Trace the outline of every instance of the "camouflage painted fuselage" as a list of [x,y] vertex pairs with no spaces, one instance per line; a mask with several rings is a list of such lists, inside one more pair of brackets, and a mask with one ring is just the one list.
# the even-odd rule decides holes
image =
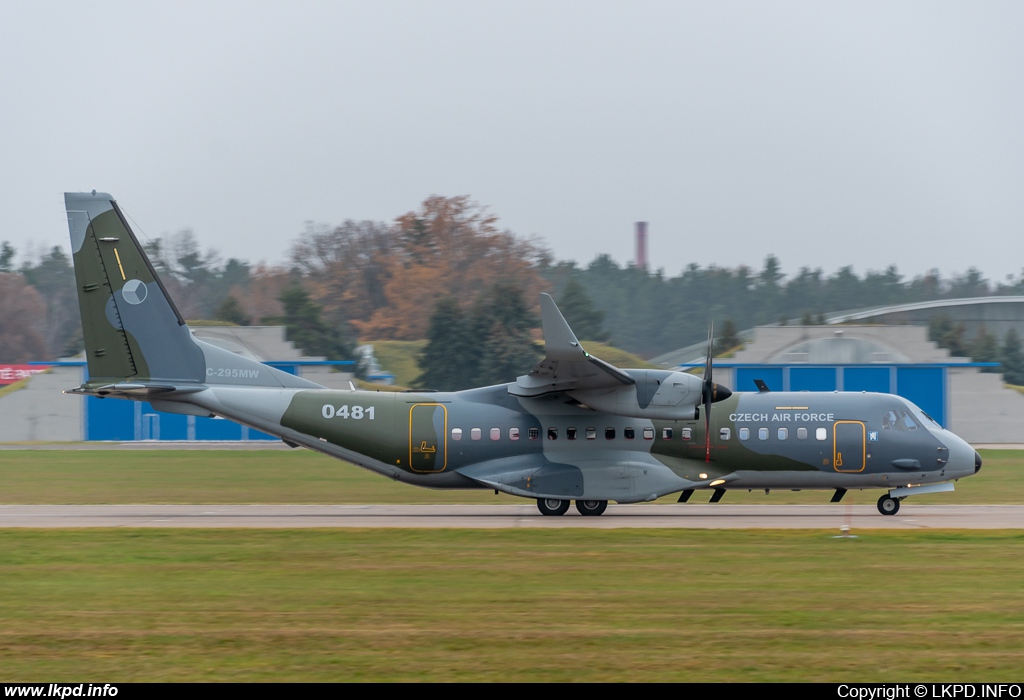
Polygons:
[[216,386],[191,398],[211,411],[284,437],[289,441],[344,458],[403,482],[435,488],[492,488],[519,496],[637,502],[692,488],[767,488],[822,489],[883,487],[940,482],[975,473],[974,450],[953,434],[938,427],[901,397],[870,393],[854,394],[778,393],[736,394],[713,407],[710,463],[705,460],[704,420],[653,421],[607,414],[570,404],[557,396],[527,399],[509,395],[508,384],[453,393],[407,393],[321,390],[289,392],[270,412],[253,411],[254,400],[244,388],[226,391]]
[[[635,502],[689,489],[786,488],[856,488],[925,485],[973,474],[980,463],[972,448],[900,397],[879,394],[783,393],[731,394],[693,376],[662,370],[621,370],[586,354],[550,297],[541,296],[546,358],[514,383],[454,393],[401,393],[330,390],[201,341],[192,335],[110,195],[95,192],[65,194],[89,374],[88,381],[72,393],[148,401],[157,410],[203,416],[221,416],[408,483],[435,488],[490,488],[527,498]],[[702,406],[712,405],[710,450],[705,447],[705,421],[697,418]]]

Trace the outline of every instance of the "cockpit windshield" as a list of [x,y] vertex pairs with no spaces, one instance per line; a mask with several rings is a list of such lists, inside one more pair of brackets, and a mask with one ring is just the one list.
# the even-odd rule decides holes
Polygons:
[[937,429],[941,429],[941,427],[931,416],[921,409],[915,406],[912,406],[915,414],[921,422],[927,427]]
[[909,401],[907,401],[906,404],[913,416],[920,425],[929,430],[942,430],[942,426],[926,412]]

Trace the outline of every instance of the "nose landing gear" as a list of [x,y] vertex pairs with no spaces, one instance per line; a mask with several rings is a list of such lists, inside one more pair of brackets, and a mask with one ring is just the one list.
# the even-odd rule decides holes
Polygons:
[[880,497],[877,503],[877,510],[883,515],[893,516],[899,511],[900,505],[900,499],[899,499],[886,494]]

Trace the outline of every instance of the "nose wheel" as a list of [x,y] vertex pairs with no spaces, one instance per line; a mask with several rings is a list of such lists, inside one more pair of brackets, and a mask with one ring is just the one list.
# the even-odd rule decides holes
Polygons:
[[878,511],[883,515],[893,516],[899,511],[900,505],[900,500],[886,494],[879,498],[877,505]]

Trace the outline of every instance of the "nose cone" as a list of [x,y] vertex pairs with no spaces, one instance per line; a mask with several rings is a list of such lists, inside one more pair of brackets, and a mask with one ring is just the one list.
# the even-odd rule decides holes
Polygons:
[[942,441],[949,450],[948,462],[944,470],[947,478],[955,479],[976,474],[980,470],[981,462],[980,456],[975,449],[962,439],[948,431],[943,431]]

